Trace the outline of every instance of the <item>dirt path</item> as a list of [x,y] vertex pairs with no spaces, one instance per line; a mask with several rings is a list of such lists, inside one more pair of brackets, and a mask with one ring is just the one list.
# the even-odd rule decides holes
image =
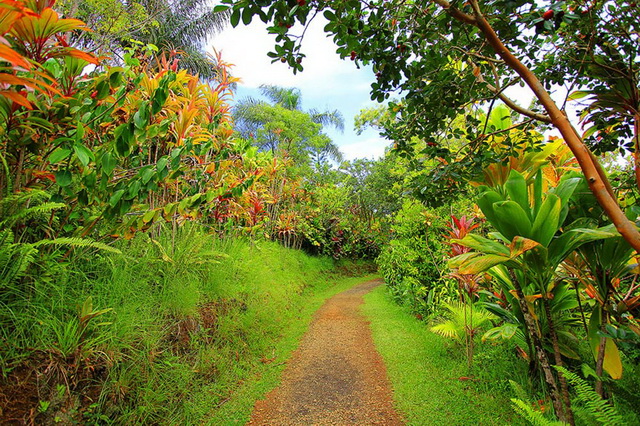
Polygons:
[[402,425],[401,418],[392,406],[390,386],[387,379],[385,366],[372,341],[369,325],[359,308],[363,301],[362,296],[383,282],[377,280],[361,284],[330,299],[318,310],[308,332],[303,338],[299,347],[293,354],[284,372],[281,385],[269,393],[265,400],[256,402],[250,425]]

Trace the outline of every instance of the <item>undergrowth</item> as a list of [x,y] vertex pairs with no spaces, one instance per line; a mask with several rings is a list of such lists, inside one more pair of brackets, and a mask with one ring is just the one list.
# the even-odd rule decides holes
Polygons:
[[[34,264],[30,275],[8,287],[0,285],[0,322],[3,330],[0,336],[0,417],[4,422],[48,424],[78,424],[95,423],[118,424],[174,424],[217,423],[218,411],[234,405],[238,422],[246,421],[254,400],[266,391],[256,384],[258,375],[274,369],[272,382],[277,379],[277,367],[292,348],[321,299],[339,288],[354,284],[355,280],[342,278],[353,270],[342,264],[342,275],[335,272],[333,259],[315,258],[267,241],[254,243],[236,239],[218,239],[193,226],[184,226],[175,233],[165,229],[152,237],[146,234],[116,244],[122,253],[99,251],[88,247],[69,256],[63,251],[47,253]],[[363,265],[357,265],[356,274],[363,272]],[[244,402],[235,404],[240,394]],[[247,392],[248,383],[255,384]]]
[[[405,307],[398,306],[385,291],[385,287],[380,287],[365,296],[364,312],[370,320],[374,341],[385,362],[397,409],[402,413],[408,425],[450,424],[454,425],[473,424],[485,425],[506,424],[523,424],[511,409],[509,393],[504,391],[508,384],[508,378],[524,374],[516,368],[501,380],[481,374],[470,376],[467,371],[464,352],[455,348],[443,337],[428,331],[426,324],[409,313]],[[509,354],[503,352],[497,347],[484,354],[486,361],[476,360],[476,370],[486,371],[498,364],[504,357],[506,370],[514,366]]]

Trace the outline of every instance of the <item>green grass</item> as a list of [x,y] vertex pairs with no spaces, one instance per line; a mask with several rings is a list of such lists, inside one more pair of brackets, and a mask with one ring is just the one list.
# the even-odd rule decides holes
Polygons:
[[[403,308],[395,304],[387,294],[384,286],[380,286],[366,296],[363,311],[370,320],[374,341],[386,364],[389,378],[392,384],[396,406],[409,425],[488,425],[523,424],[512,409],[508,393],[503,391],[508,387],[507,380],[522,374],[518,368],[509,372],[507,377],[497,380],[495,374],[489,378],[477,373],[472,380],[458,380],[468,375],[464,354],[449,341],[429,331],[425,323],[414,318]],[[475,370],[479,371],[503,361],[505,369],[511,361],[508,357],[505,361],[486,359],[486,366],[476,365]]]
[[247,380],[230,398],[212,412],[206,421],[207,424],[218,425],[244,424],[248,421],[256,400],[264,398],[266,394],[280,383],[281,374],[290,355],[297,347],[301,336],[306,332],[315,312],[328,298],[357,284],[376,277],[372,275],[361,277],[343,277],[315,293],[307,295],[304,303],[293,318],[284,319],[280,322],[282,333],[281,338],[273,348],[274,359],[261,367],[257,368],[252,377]]
[[[47,408],[38,415],[36,422],[52,422],[118,424],[224,424],[244,423],[249,418],[254,402],[276,385],[284,363],[306,329],[315,311],[326,298],[363,280],[336,273],[335,262],[329,258],[311,257],[300,251],[289,250],[269,241],[253,242],[237,239],[219,239],[194,226],[184,226],[174,235],[167,229],[152,239],[144,234],[118,244],[122,254],[88,251],[61,262],[61,256],[54,253],[40,260],[29,280],[8,292],[0,293],[3,310],[0,314],[0,366],[5,379],[0,376],[0,385],[16,382],[10,375],[28,368],[41,379],[24,391],[33,393]],[[85,332],[80,331],[80,308],[90,296],[94,310],[111,309],[89,320]],[[26,413],[39,407],[39,401],[18,401]],[[60,385],[68,389],[59,396]]]

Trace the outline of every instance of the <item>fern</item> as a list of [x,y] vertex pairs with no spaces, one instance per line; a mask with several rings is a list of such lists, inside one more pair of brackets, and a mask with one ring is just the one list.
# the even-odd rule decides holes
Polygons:
[[585,380],[581,378],[576,374],[562,367],[554,366],[567,380],[573,387],[576,393],[577,400],[583,404],[585,414],[595,419],[599,424],[606,425],[624,425],[625,423],[614,407],[609,402],[602,399]]
[[35,206],[22,209],[4,220],[0,221],[0,226],[11,227],[20,222],[22,222],[36,218],[42,218],[46,219],[47,217],[52,211],[64,208],[65,204],[61,203],[47,202],[42,204]]
[[568,424],[566,423],[549,419],[544,416],[542,412],[534,410],[531,406],[525,402],[519,399],[514,398],[510,400],[513,402],[513,407],[517,414],[518,414],[532,425],[535,426],[563,426]]
[[529,398],[527,393],[525,389],[518,383],[512,380],[509,380],[510,385],[513,391],[516,395],[517,399],[524,401],[527,401]]
[[121,251],[115,248],[103,243],[88,239],[69,237],[63,237],[50,240],[41,240],[37,242],[29,245],[37,248],[41,246],[60,245],[65,245],[73,247],[88,248],[93,248],[114,253],[121,254]]
[[30,244],[13,243],[13,233],[8,229],[0,230],[0,287],[7,287],[12,283],[24,276],[29,266],[35,262],[38,250]]

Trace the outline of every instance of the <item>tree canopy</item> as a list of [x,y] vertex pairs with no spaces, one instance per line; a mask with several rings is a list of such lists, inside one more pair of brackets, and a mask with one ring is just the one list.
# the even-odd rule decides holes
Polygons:
[[234,115],[237,130],[241,136],[250,140],[261,150],[269,150],[274,153],[279,152],[287,152],[298,165],[307,164],[311,161],[315,166],[328,160],[341,161],[343,156],[333,141],[322,131],[324,126],[330,125],[341,131],[344,127],[344,120],[340,111],[319,111],[314,109],[307,111],[302,110],[301,94],[298,88],[286,88],[270,85],[261,85],[261,92],[271,103],[251,98],[246,98],[242,100],[235,106]]
[[[571,92],[589,81],[596,101],[586,115],[601,131],[607,131],[599,116],[616,113],[631,119],[616,122],[618,130],[639,120],[637,97],[640,60],[637,51],[639,11],[634,2],[593,2],[572,1],[544,4],[530,0],[473,0],[464,2],[441,0],[403,1],[399,0],[362,2],[357,1],[315,2],[274,0],[257,2],[227,0],[232,6],[231,24],[249,23],[254,16],[271,25],[267,31],[276,35],[276,47],[268,56],[288,63],[295,71],[302,71],[305,56],[302,49],[303,35],[297,35],[296,22],[306,26],[321,12],[328,21],[324,31],[332,35],[342,58],[349,57],[357,63],[372,64],[377,80],[371,84],[371,97],[381,102],[397,91],[405,94],[402,102],[389,105],[398,119],[385,133],[401,147],[417,136],[430,143],[425,152],[446,161],[452,152],[440,146],[436,138],[456,116],[463,114],[468,106],[498,98],[526,119],[553,125],[560,133],[576,157],[594,195],[621,233],[636,249],[640,249],[640,234],[621,209],[602,168],[567,117],[564,108],[567,100],[554,100],[550,93],[556,85],[564,85]],[[535,103],[529,109],[519,105],[504,94],[505,89],[516,84],[528,86],[535,96]],[[466,126],[464,137],[481,153],[485,137],[483,125]],[[598,101],[598,96],[614,85],[620,85],[619,94],[630,92],[630,96],[618,96],[613,105]],[[634,138],[634,154],[638,152],[638,124],[627,133]]]

